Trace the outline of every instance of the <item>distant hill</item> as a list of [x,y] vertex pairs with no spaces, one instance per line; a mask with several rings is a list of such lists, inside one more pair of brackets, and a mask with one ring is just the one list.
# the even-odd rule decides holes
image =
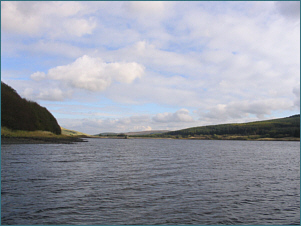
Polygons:
[[61,130],[63,135],[76,136],[90,136],[90,135],[80,132],[72,130],[66,129],[62,127],[61,126]]
[[93,136],[116,136],[120,133],[108,132],[104,132],[102,133],[96,134]]
[[120,135],[124,136],[126,135],[129,136],[142,136],[147,135],[160,134],[165,133],[170,131],[167,130],[149,130],[151,131],[146,131],[132,132],[120,133],[106,132],[95,135],[96,136],[122,136]]
[[195,127],[174,131],[159,130],[147,131],[136,132],[120,133],[101,133],[94,136],[117,137],[130,137],[135,138],[135,137],[158,138],[178,138],[201,139],[210,139],[241,140],[300,140],[300,114],[288,117],[270,120],[258,121],[246,123],[240,123],[224,124],[214,125]]
[[226,135],[230,135],[251,136],[259,138],[273,138],[296,137],[300,138],[300,114],[288,117],[270,120],[259,121],[246,123],[225,124],[205,126],[189,128],[181,130],[173,131],[161,135],[167,136],[169,135],[174,136],[189,137],[209,135],[209,136]]
[[5,83],[1,82],[1,126],[14,130],[34,131],[37,130],[48,131],[52,132],[56,134],[61,134],[61,129],[57,122],[55,118],[46,108],[41,106],[35,102],[27,100],[23,98],[12,88]]
[[130,136],[141,135],[145,135],[160,134],[170,132],[167,130],[150,130],[152,131],[148,131],[134,132],[128,132],[124,134]]

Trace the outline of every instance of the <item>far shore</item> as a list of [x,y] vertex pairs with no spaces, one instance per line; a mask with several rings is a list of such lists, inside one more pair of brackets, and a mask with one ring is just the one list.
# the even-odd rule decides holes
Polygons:
[[300,138],[293,137],[273,138],[252,138],[245,136],[220,136],[216,137],[210,136],[188,137],[164,137],[144,136],[121,136],[123,137],[117,136],[102,136],[96,137],[98,136],[94,136],[89,138],[104,139],[165,139],[184,140],[232,140],[251,141],[296,141],[300,142]]
[[60,138],[54,137],[1,137],[1,145],[8,144],[72,144],[78,142],[86,142],[88,141],[83,138],[104,139],[139,139],[163,139],[186,140],[230,140],[253,141],[296,141],[300,142],[300,138],[291,137],[283,138],[268,138],[248,139],[244,139],[241,137],[218,139],[211,138],[205,137],[193,137],[187,138],[165,137],[150,137],[144,136],[146,137],[140,136],[142,137],[136,136],[119,137],[115,136],[104,136],[98,137],[94,136],[80,137],[71,136],[69,137]]

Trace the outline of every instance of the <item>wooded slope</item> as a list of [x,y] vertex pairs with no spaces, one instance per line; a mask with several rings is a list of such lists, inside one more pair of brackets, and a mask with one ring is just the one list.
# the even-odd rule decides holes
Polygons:
[[19,96],[19,94],[12,88],[5,83],[1,82],[1,127],[6,127],[13,130],[19,130],[32,131],[39,130],[48,131],[52,132],[56,134],[61,134],[61,129],[53,115],[44,107],[41,106],[35,102],[27,100]]
[[180,130],[169,132],[163,135],[171,135],[175,136],[179,135],[183,137],[193,136],[208,135],[240,135],[244,136],[253,135],[257,135],[261,137],[279,138],[286,137],[300,137],[300,114],[284,118],[269,120],[253,122],[245,123],[229,124],[213,125],[208,126],[196,127]]

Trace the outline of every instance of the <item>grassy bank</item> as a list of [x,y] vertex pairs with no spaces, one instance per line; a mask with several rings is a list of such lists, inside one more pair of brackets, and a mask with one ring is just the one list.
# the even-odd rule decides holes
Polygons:
[[75,137],[73,136],[78,137],[93,137],[95,136],[91,136],[91,135],[76,131],[68,129],[66,129],[62,127],[61,126],[62,135],[72,136]]
[[85,141],[78,136],[72,136],[63,134],[59,135],[53,133],[48,131],[39,131],[41,130],[34,131],[12,130],[5,127],[1,127],[1,144],[10,143],[67,143],[80,142]]

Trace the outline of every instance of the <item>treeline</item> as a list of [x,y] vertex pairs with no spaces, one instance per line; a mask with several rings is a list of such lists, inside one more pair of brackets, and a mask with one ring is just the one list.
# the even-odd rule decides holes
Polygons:
[[56,134],[61,134],[61,129],[53,115],[44,107],[41,106],[35,102],[27,100],[19,96],[19,94],[12,88],[5,83],[1,82],[1,126],[6,127],[13,130],[19,130],[32,131],[39,130],[48,131],[52,132]]
[[210,136],[219,135],[234,135],[247,136],[256,135],[260,137],[278,138],[289,137],[300,137],[300,114],[289,117],[278,119],[262,121],[246,123],[234,124],[227,124],[206,126],[190,128],[176,131],[169,132],[161,135],[166,136],[174,136],[189,137],[207,135],[212,135]]

